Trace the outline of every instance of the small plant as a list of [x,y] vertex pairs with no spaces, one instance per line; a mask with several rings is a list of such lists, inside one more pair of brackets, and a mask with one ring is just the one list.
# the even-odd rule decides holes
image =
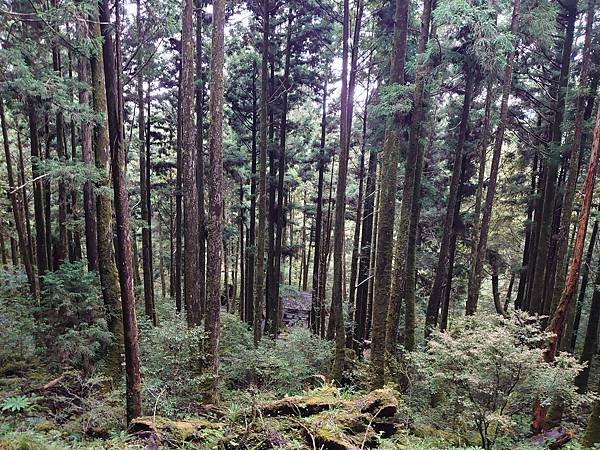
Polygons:
[[35,404],[35,398],[33,398],[22,396],[15,396],[4,399],[1,408],[2,412],[14,413],[16,414],[25,412],[31,409]]

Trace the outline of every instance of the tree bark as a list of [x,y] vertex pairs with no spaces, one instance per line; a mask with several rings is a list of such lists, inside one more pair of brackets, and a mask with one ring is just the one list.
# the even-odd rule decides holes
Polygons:
[[323,209],[323,192],[325,160],[325,145],[327,121],[327,82],[328,75],[326,75],[323,87],[322,103],[321,132],[318,160],[318,177],[316,206],[315,225],[315,246],[312,276],[312,290],[310,320],[311,331],[316,334],[319,332],[320,317],[323,313],[319,302],[320,296],[320,281],[319,272],[322,249]]
[[[593,15],[594,1],[588,1],[588,9],[581,66],[579,78],[578,94],[575,103],[575,114],[572,141],[566,156],[569,162],[567,179],[564,191],[559,229],[555,238],[557,247],[556,266],[554,284],[554,291],[549,294],[552,300],[550,311],[554,310],[560,298],[565,282],[565,278],[568,260],[568,239],[571,222],[579,169],[580,156],[586,105],[586,93],[589,83],[589,75],[591,63]],[[591,7],[592,12],[588,11]]]
[[[380,186],[380,195],[378,209],[378,218],[376,230],[378,244],[375,250],[375,271],[373,283],[372,335],[371,356],[371,364],[373,373],[372,388],[381,388],[384,383],[384,366],[386,345],[386,321],[390,296],[392,273],[393,238],[397,184],[397,170],[402,119],[400,112],[396,111],[387,118],[381,159]],[[389,85],[403,85],[408,29],[408,10],[409,2],[405,0],[396,0],[394,17],[393,46],[390,56],[390,66]],[[430,0],[426,0],[424,12],[431,10],[427,7]],[[422,21],[428,22],[428,17],[422,17]]]
[[182,21],[182,61],[181,84],[181,118],[182,130],[181,134],[182,154],[182,175],[184,235],[184,268],[183,272],[184,290],[184,297],[188,327],[194,327],[199,325],[201,320],[199,262],[199,242],[198,191],[196,180],[196,169],[197,157],[196,134],[194,115],[194,42],[193,29],[194,5],[193,0],[185,0]]
[[256,346],[262,337],[262,325],[265,285],[264,263],[266,220],[266,193],[267,136],[268,104],[269,100],[268,79],[269,39],[269,0],[262,0],[262,20],[261,75],[261,96],[260,119],[260,141],[259,174],[258,213],[258,219],[255,286],[254,299],[254,322],[253,327],[254,343]]
[[[112,176],[115,207],[117,253],[117,263],[121,292],[124,338],[126,380],[127,418],[128,422],[141,415],[141,382],[135,301],[133,286],[132,253],[129,219],[130,215],[128,201],[125,170],[126,164],[126,155],[123,138],[123,128],[119,80],[117,76],[120,49],[117,44],[114,48],[111,29],[110,9],[108,0],[104,0],[101,4],[100,11],[101,28],[104,39],[103,48],[104,70],[106,89],[106,105],[110,141]],[[116,41],[118,44],[119,24],[119,4],[118,0],[115,5],[116,13]]]
[[199,283],[199,299],[201,311],[201,317],[204,316],[206,300],[206,223],[204,187],[204,114],[204,80],[202,74],[202,33],[204,17],[204,0],[195,0],[196,36],[195,57],[196,69],[195,76],[196,80],[195,85],[196,140],[196,157],[197,155],[196,177],[198,197],[199,255],[198,275]]
[[[410,227],[410,221],[415,200],[415,193],[420,194],[420,182],[421,174],[416,171],[423,169],[416,166],[419,158],[419,151],[424,151],[419,142],[424,114],[424,96],[427,76],[430,71],[430,58],[424,62],[420,63],[416,69],[415,80],[415,90],[413,96],[413,106],[405,165],[403,190],[402,191],[402,202],[400,206],[400,217],[397,228],[397,238],[395,248],[395,267],[387,312],[385,328],[385,338],[386,352],[394,355],[398,334],[398,325],[400,318],[400,308],[406,285],[406,266],[407,246]],[[417,46],[417,54],[420,59],[425,51],[429,37],[429,31],[431,19],[432,1],[424,1]],[[419,184],[415,183],[418,178]]]
[[[96,114],[101,115],[104,119],[96,123],[94,133],[95,165],[101,176],[96,197],[96,230],[98,254],[98,268],[103,298],[107,317],[108,329],[114,336],[114,340],[106,357],[109,374],[116,380],[121,377],[122,371],[121,364],[122,360],[124,333],[120,287],[114,258],[112,204],[110,192],[110,159],[109,134],[107,118],[107,93],[105,79],[105,70],[114,70],[114,60],[105,64],[103,50],[91,57],[91,66],[93,101],[93,109]],[[92,38],[101,39],[102,34],[106,33],[107,45],[106,53],[113,57],[112,38],[108,30],[101,29],[98,16],[94,10],[90,18]],[[107,10],[106,19],[111,19]]]
[[212,403],[217,403],[217,385],[219,366],[219,331],[220,293],[220,274],[222,254],[223,170],[223,111],[224,81],[223,77],[224,51],[225,0],[214,0],[213,7],[212,49],[210,71],[210,92],[209,109],[210,113],[209,168],[209,200],[207,264],[207,302],[205,326],[208,337],[207,358],[207,366],[212,382],[206,399]]

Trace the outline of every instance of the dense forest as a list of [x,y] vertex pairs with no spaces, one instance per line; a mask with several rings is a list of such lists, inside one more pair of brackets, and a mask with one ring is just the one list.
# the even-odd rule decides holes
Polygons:
[[315,450],[600,448],[600,203],[596,176],[600,153],[600,4],[593,0],[23,0],[0,0],[0,191],[0,449],[311,449]]

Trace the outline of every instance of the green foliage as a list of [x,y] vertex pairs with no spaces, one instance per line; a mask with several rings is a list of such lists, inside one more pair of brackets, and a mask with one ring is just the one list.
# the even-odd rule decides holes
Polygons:
[[35,405],[36,398],[32,398],[23,396],[15,396],[13,397],[8,397],[3,401],[0,409],[4,412],[13,413],[19,413],[24,412],[31,409]]
[[230,315],[222,315],[221,349],[221,374],[223,394],[226,398],[234,390],[244,389],[253,386],[259,390],[277,396],[296,393],[302,390],[311,377],[328,372],[332,359],[332,343],[315,337],[309,330],[298,327],[292,328],[275,340],[265,337],[257,348],[253,347],[251,331],[235,317]]
[[72,366],[78,368],[90,369],[91,365],[99,360],[104,350],[110,343],[113,337],[107,328],[97,274],[86,270],[84,262],[79,261],[72,263],[63,263],[58,271],[50,272],[43,277],[42,306],[42,315],[43,319],[40,332],[41,338],[46,347],[49,358],[55,362],[62,364],[67,363]]
[[0,271],[0,343],[0,364],[4,365],[9,362],[21,361],[33,357],[35,350],[35,342],[34,337],[35,323],[33,315],[35,304],[34,300],[30,297],[26,274],[23,270],[12,267],[6,267]]
[[416,352],[410,355],[410,367],[414,371],[412,400],[416,409],[426,413],[426,421],[433,425],[444,423],[444,429],[453,431],[463,436],[472,436],[468,441],[473,442],[478,435],[484,447],[488,448],[496,442],[503,448],[527,434],[530,421],[529,417],[536,403],[551,407],[559,398],[564,412],[576,407],[587,398],[577,393],[573,383],[574,378],[582,367],[573,357],[565,354],[558,355],[554,363],[545,363],[542,354],[543,344],[549,335],[541,330],[538,320],[520,312],[508,319],[496,315],[466,318],[448,333],[434,333],[425,352]]

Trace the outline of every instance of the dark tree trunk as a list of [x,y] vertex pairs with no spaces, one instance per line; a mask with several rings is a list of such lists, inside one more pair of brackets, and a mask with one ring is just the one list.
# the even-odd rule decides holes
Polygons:
[[[529,304],[530,311],[542,313],[544,307],[544,290],[546,286],[546,270],[551,240],[552,223],[554,218],[558,168],[560,158],[556,158],[557,155],[550,154],[545,160],[545,179],[543,199],[540,204],[541,212],[539,231],[536,244],[536,265],[532,280],[531,297]],[[577,8],[577,0],[570,0],[563,5],[567,9],[566,28],[562,51],[561,68],[557,86],[555,90],[556,100],[553,107],[554,117],[551,133],[551,147],[559,150],[562,137],[562,124],[565,106],[565,98],[568,82]]]
[[[61,264],[67,260],[68,256],[68,243],[66,221],[67,223],[67,195],[65,183],[61,178],[58,182],[58,225],[59,235],[54,248],[56,264],[54,266],[54,270],[58,269]],[[56,114],[56,146],[58,158],[63,165],[66,161],[66,152],[64,115],[61,109]],[[52,51],[53,61],[53,69],[56,73],[58,78],[62,78],[61,56],[59,47],[54,46]],[[57,3],[53,0],[53,4]],[[47,194],[51,191],[47,190]]]
[[327,74],[323,86],[322,104],[321,135],[318,159],[318,177],[316,206],[315,225],[315,246],[312,276],[312,290],[310,320],[309,319],[312,332],[318,334],[320,327],[320,318],[323,313],[319,302],[320,296],[320,265],[322,249],[323,209],[323,192],[325,161],[325,145],[327,121]]
[[[33,265],[33,257],[31,252],[31,248],[27,240],[23,210],[21,202],[22,198],[16,188],[15,178],[13,172],[12,158],[9,145],[8,134],[8,127],[5,114],[3,101],[0,97],[0,118],[2,131],[3,143],[7,172],[8,190],[8,194],[10,201],[21,255],[21,259],[25,267],[31,294],[37,299],[39,299],[39,289]],[[4,249],[4,241],[2,238],[3,252],[3,264],[6,264],[6,255]],[[12,259],[14,264],[16,257],[16,252]]]
[[252,84],[252,138],[251,149],[252,153],[251,158],[250,197],[250,218],[247,242],[247,248],[246,252],[247,258],[246,267],[247,271],[246,278],[245,301],[245,318],[247,323],[252,326],[254,322],[254,287],[255,275],[256,253],[256,217],[257,153],[257,137],[258,131],[257,102],[256,86],[257,70],[256,63],[253,63]]
[[588,283],[589,281],[589,274],[593,256],[593,252],[597,238],[598,230],[598,218],[595,219],[591,235],[585,262],[581,270],[582,274],[575,314],[571,328],[571,333],[569,333],[569,326],[565,330],[565,338],[569,339],[568,351],[573,353],[575,349],[579,332],[582,310]]
[[[150,136],[145,134],[145,108],[143,82],[143,75],[144,55],[142,42],[144,38],[142,31],[141,0],[136,0],[136,19],[137,37],[142,47],[138,52],[137,95],[138,123],[140,196],[142,228],[142,253],[143,275],[144,309],[146,317],[156,326],[157,320],[154,302],[154,280],[152,262],[151,225],[150,212],[149,169],[150,161],[147,157]],[[151,119],[148,115],[148,127]],[[150,96],[148,91],[148,106]]]
[[253,327],[254,343],[256,346],[262,337],[263,323],[262,325],[264,303],[265,285],[264,260],[265,244],[267,193],[266,189],[267,179],[266,173],[267,157],[267,128],[269,95],[268,82],[269,36],[269,0],[262,0],[262,35],[261,58],[261,96],[260,119],[260,141],[259,174],[258,213],[258,223],[256,253],[256,261],[254,301],[254,320]]
[[[491,221],[493,204],[495,196],[501,153],[508,116],[508,102],[511,89],[513,65],[515,55],[515,51],[511,50],[508,55],[504,70],[500,111],[500,122],[496,132],[489,178],[478,241],[474,267],[470,273],[466,311],[468,315],[474,314],[477,308],[483,264],[486,256],[488,235]],[[520,10],[520,0],[514,0],[510,31],[513,37],[517,40]]]
[[434,279],[427,307],[425,327],[425,334],[427,337],[438,324],[439,310],[441,304],[443,289],[443,285],[447,276],[447,261],[454,221],[456,204],[459,200],[459,191],[463,159],[463,151],[469,125],[469,115],[474,87],[475,81],[475,75],[467,67],[465,71],[466,80],[466,84],[459,129],[459,133],[456,151],[454,157],[453,169],[449,195],[442,237]]
[[141,381],[134,292],[133,287],[132,252],[129,220],[130,214],[129,210],[125,171],[126,163],[126,155],[123,138],[123,128],[119,80],[117,76],[120,68],[118,64],[120,50],[118,45],[119,21],[119,1],[116,2],[116,50],[113,44],[109,5],[108,0],[104,0],[100,9],[100,17],[102,32],[104,38],[103,49],[105,82],[106,86],[106,102],[110,142],[112,174],[115,208],[117,252],[117,263],[121,293],[124,339],[126,379],[127,422],[141,415]]
[[578,90],[579,94],[575,101],[575,113],[572,142],[566,156],[569,162],[567,179],[562,202],[562,211],[558,233],[554,238],[557,246],[554,291],[549,292],[547,299],[552,299],[550,311],[554,310],[560,299],[564,286],[568,260],[568,239],[579,172],[580,152],[582,151],[583,131],[586,109],[586,93],[589,83],[589,75],[591,63],[592,42],[593,12],[586,22],[586,27]]
[[27,109],[29,125],[30,144],[31,150],[34,205],[35,239],[36,247],[37,271],[39,278],[48,271],[49,267],[46,238],[44,211],[44,184],[41,178],[42,175],[39,168],[40,150],[38,122],[37,101],[31,97],[27,102]]

